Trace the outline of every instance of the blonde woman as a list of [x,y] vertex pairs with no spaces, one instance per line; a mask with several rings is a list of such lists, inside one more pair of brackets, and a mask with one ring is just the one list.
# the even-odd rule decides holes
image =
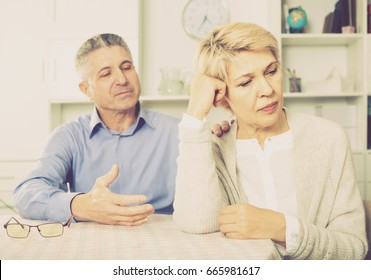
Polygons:
[[[207,233],[220,231],[230,238],[245,239],[273,239],[283,257],[293,259],[363,259],[367,251],[364,210],[355,178],[351,152],[345,132],[338,124],[313,116],[294,113],[284,108],[282,79],[277,42],[273,35],[258,25],[243,23],[231,23],[216,29],[201,43],[196,59],[196,75],[192,85],[190,102],[179,126],[180,146],[174,207],[174,220],[183,231],[191,233]],[[204,119],[213,105],[228,108],[235,116],[229,132],[219,138],[211,135]]]

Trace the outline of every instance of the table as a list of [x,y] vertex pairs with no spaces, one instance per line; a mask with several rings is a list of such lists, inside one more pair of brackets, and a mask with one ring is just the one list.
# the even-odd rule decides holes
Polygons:
[[[110,260],[122,259],[139,260],[190,260],[194,259],[203,260],[252,259],[256,260],[269,259],[279,259],[280,255],[271,240],[239,240],[229,239],[219,232],[208,234],[198,235],[185,233],[179,230],[173,221],[171,215],[153,215],[149,217],[149,221],[143,225],[130,227],[100,224],[92,222],[71,223],[70,229],[66,227],[63,236],[51,238],[42,238],[36,228],[32,228],[28,237],[24,239],[16,239],[8,237],[3,226],[11,216],[0,216],[1,227],[0,238],[0,259],[5,260],[25,259],[30,260],[36,259],[49,260],[69,260],[73,259],[88,260],[99,260],[103,259]],[[38,221],[21,219],[19,220],[30,225],[38,224]]]

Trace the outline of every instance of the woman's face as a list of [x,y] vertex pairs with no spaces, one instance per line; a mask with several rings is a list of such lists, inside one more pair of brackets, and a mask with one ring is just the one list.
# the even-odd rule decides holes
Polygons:
[[246,51],[240,52],[235,58],[236,63],[232,63],[228,68],[228,78],[226,82],[228,90],[227,97],[228,103],[232,111],[236,116],[240,125],[248,126],[254,128],[268,128],[273,127],[277,123],[282,112],[283,101],[282,82],[282,71],[278,62],[269,50],[260,52]]

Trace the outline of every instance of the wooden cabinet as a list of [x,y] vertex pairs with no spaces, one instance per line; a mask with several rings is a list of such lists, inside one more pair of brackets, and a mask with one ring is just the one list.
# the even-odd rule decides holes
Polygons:
[[47,17],[47,0],[26,1],[22,0],[0,1],[0,8],[1,13],[0,22],[0,95],[0,161],[30,160],[38,157],[44,144],[40,139],[46,139],[49,133],[48,126],[48,101],[46,87],[46,79],[47,27],[46,23]]
[[105,1],[95,0],[54,0],[48,2],[48,69],[50,70],[48,74],[48,87],[50,114],[50,130],[54,129],[55,127],[80,115],[91,111],[93,106],[88,100],[80,91],[78,87],[79,79],[75,70],[74,60],[77,50],[85,40],[97,34],[104,33],[114,33],[122,36],[127,43],[132,53],[134,63],[138,71],[140,71],[139,56],[139,23],[140,1],[124,0],[109,0]]
[[14,0],[10,1],[0,1],[0,67],[0,202],[0,210],[4,208],[2,204],[12,205],[12,191],[17,183],[32,169],[46,142],[52,128],[85,112],[75,103],[70,106],[65,106],[65,102],[55,103],[50,101],[63,99],[84,100],[82,107],[88,107],[90,112],[93,104],[85,103],[84,96],[78,91],[78,80],[75,73],[74,62],[75,54],[78,48],[85,40],[98,33],[116,33],[124,37],[131,49],[135,64],[139,66],[139,6],[141,1],[121,0]]
[[35,165],[36,161],[21,160],[23,161],[0,161],[0,214],[14,214],[15,210],[15,206],[12,195],[13,191],[15,187],[19,182],[23,180],[28,173]]
[[1,38],[0,53],[0,128],[3,133],[0,139],[0,161],[34,160],[39,156],[51,129],[64,120],[60,115],[63,104],[59,106],[48,101],[55,99],[71,99],[84,100],[78,89],[78,79],[75,73],[74,60],[77,49],[85,40],[98,33],[116,33],[122,36],[127,42],[132,51],[134,62],[139,68],[139,23],[140,1],[124,0],[36,0],[32,1],[22,0],[0,1],[0,34]]
[[102,33],[114,33],[123,37],[131,49],[135,65],[139,66],[138,56],[139,22],[139,5],[140,1],[122,0],[109,0],[105,1],[95,0],[54,0],[48,2],[48,67],[49,95],[51,99],[60,98],[64,98],[68,99],[72,98],[81,99],[81,94],[78,88],[79,80],[75,71],[74,60],[76,53],[78,49],[84,41],[93,36]]
[[115,33],[121,35],[126,39],[138,38],[139,24],[139,7],[140,1],[136,0],[72,0],[50,0],[48,3],[48,13],[49,23],[48,38],[54,40],[77,40],[86,39],[100,33]]

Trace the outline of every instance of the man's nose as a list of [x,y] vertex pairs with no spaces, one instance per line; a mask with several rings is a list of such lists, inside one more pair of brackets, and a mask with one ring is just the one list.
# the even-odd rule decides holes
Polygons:
[[126,84],[127,82],[127,78],[124,71],[119,70],[115,72],[115,82],[118,84]]

